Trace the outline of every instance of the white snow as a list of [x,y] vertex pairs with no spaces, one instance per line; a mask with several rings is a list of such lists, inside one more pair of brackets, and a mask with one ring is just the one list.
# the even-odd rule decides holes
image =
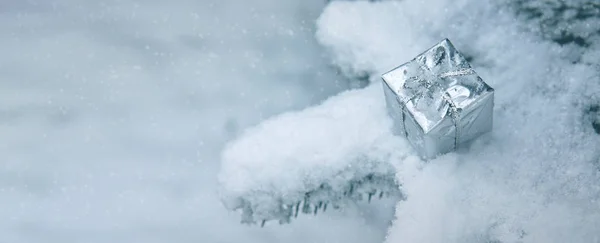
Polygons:
[[352,90],[340,94],[318,106],[274,117],[247,131],[224,150],[221,172],[219,176],[225,200],[230,208],[244,207],[244,203],[260,207],[252,209],[255,219],[277,217],[263,211],[259,208],[276,209],[278,204],[287,205],[303,200],[305,193],[318,189],[321,184],[327,184],[334,191],[342,192],[350,180],[359,180],[370,174],[393,176],[393,168],[389,162],[405,158],[412,148],[405,141],[391,134],[391,119],[387,116],[383,100],[383,91],[380,86],[372,86],[363,90]]
[[[222,183],[228,191],[241,192],[266,186],[266,190],[284,193],[293,190],[306,191],[305,186],[320,186],[318,185],[303,185],[312,181],[302,179],[308,177],[331,177],[349,165],[376,167],[388,159],[389,155],[378,152],[378,147],[391,146],[405,146],[388,133],[390,122],[381,103],[381,89],[370,88],[364,92],[349,91],[339,95],[318,106],[297,112],[284,114],[266,121],[244,133],[239,140],[232,144],[225,150],[222,168]],[[361,156],[372,157],[374,160],[349,162]],[[274,181],[290,183],[282,185],[268,185]],[[230,167],[241,167],[245,171],[237,171]],[[240,180],[228,180],[228,178],[237,178]],[[371,113],[374,117],[363,116]],[[380,150],[388,151],[388,148]],[[393,144],[385,143],[397,142]]]
[[[583,62],[574,64],[569,58],[575,47],[558,45],[530,31],[533,27],[515,16],[507,3],[490,4],[473,0],[450,1],[430,0],[431,1],[333,2],[324,11],[319,20],[317,36],[321,43],[328,47],[335,63],[348,75],[372,74],[370,87],[351,93],[357,96],[379,96],[379,107],[383,105],[382,94],[371,90],[381,88],[379,75],[408,60],[445,37],[453,41],[458,50],[473,58],[472,67],[496,90],[494,131],[476,141],[470,148],[443,156],[429,162],[417,161],[411,156],[401,156],[388,161],[397,167],[397,176],[408,199],[398,203],[394,220],[385,242],[596,242],[600,237],[597,229],[600,224],[600,178],[598,165],[600,153],[600,136],[594,132],[586,113],[590,106],[599,103],[599,70],[593,65],[599,46],[594,44],[585,51]],[[343,110],[357,102],[349,94],[341,94],[318,107],[270,119],[233,142],[232,150],[225,150],[225,172],[238,171],[241,181],[225,182],[236,194],[269,185],[268,189],[278,193],[283,188],[293,193],[304,185],[325,179],[305,177],[304,172],[317,170],[312,155],[318,151],[318,158],[333,158],[319,168],[342,168],[340,158],[348,158],[347,150],[338,149],[339,130],[350,131],[345,136],[352,139],[356,125],[354,120],[325,123],[314,122],[318,110],[334,110],[333,103]],[[354,110],[367,125],[382,121],[380,109]],[[368,150],[381,140],[355,138],[344,142],[344,148],[360,147]],[[284,140],[284,134],[293,134],[304,122],[308,126],[303,129],[319,131],[318,140],[312,133],[302,133],[300,137]],[[404,147],[384,147],[390,150],[375,151],[381,154],[412,153]],[[328,149],[311,147],[313,142]],[[268,173],[287,171],[285,175]],[[352,164],[351,158],[344,163]]]

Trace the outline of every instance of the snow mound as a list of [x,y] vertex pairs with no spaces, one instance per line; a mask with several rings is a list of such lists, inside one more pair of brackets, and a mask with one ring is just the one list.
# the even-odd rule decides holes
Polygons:
[[[447,155],[423,164],[398,163],[398,179],[407,198],[397,204],[396,220],[389,231],[387,242],[596,242],[600,236],[596,226],[600,223],[600,178],[598,165],[600,152],[600,136],[595,133],[588,113],[597,110],[600,76],[596,64],[575,62],[568,58],[574,47],[558,45],[555,40],[547,40],[528,31],[529,27],[516,22],[509,5],[490,5],[477,1],[433,1],[365,2],[333,2],[320,17],[318,39],[331,49],[335,63],[351,74],[369,73],[375,78],[394,64],[401,64],[421,50],[447,36],[458,48],[472,59],[473,68],[496,90],[496,99],[494,129],[490,136],[480,139],[466,151]],[[419,173],[408,176],[402,171],[413,171],[406,167],[422,166]],[[588,47],[585,61],[598,50]]]
[[325,210],[328,204],[337,207],[349,199],[358,200],[398,193],[398,186],[394,181],[395,170],[390,162],[399,161],[407,156],[412,149],[404,140],[391,135],[391,121],[386,112],[381,85],[361,90],[347,91],[329,99],[319,106],[274,117],[247,131],[236,140],[232,141],[223,152],[221,172],[219,176],[225,204],[231,209],[242,209],[244,222],[250,223],[265,220],[278,220],[283,223],[300,212],[315,213],[320,209]]

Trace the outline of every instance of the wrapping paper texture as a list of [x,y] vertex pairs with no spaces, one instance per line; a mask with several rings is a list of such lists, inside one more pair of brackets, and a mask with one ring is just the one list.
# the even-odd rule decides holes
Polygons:
[[423,158],[433,158],[440,154],[455,150],[460,146],[491,130],[493,123],[493,110],[494,90],[482,80],[472,68],[463,55],[459,53],[448,39],[445,39],[408,62],[382,75],[388,112],[394,121],[394,132],[398,135],[405,136]]

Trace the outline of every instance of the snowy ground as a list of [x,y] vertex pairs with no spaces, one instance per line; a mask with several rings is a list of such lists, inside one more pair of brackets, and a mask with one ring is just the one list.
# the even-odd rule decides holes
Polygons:
[[[388,242],[598,242],[600,188],[597,183],[598,137],[592,126],[598,99],[598,20],[569,21],[579,15],[565,6],[557,8],[566,21],[560,27],[578,34],[568,38],[554,31],[551,1],[513,1],[514,5],[493,6],[477,0],[444,1],[440,0],[372,3],[362,2],[336,3],[324,9],[324,1],[211,1],[78,1],[74,0],[40,1],[5,0],[0,3],[0,188],[0,242],[383,242],[388,232],[388,222],[394,215],[393,206],[384,202],[358,210],[350,209],[314,217],[300,217],[290,225],[269,225],[265,228],[241,226],[239,214],[226,211],[217,195],[220,156],[226,142],[239,136],[242,130],[282,112],[310,106],[349,87],[328,64],[332,60],[347,76],[370,77],[376,87],[379,74],[407,60],[446,36],[473,59],[473,67],[497,90],[496,125],[494,133],[467,154],[452,154],[425,166],[416,160],[389,161],[397,167],[409,199],[397,205],[394,225],[389,229]],[[372,100],[377,93],[373,87],[354,92],[355,101]],[[365,115],[379,116],[380,109],[366,110]],[[348,94],[336,97],[341,104],[347,102]],[[327,53],[316,43],[314,34],[327,49]],[[397,153],[410,154],[409,150],[400,149]],[[319,16],[318,32],[313,23]]]
[[323,1],[172,1],[33,1],[10,0],[0,2],[0,135],[0,242],[342,242],[382,242],[387,227],[367,223],[370,218],[335,216],[302,219],[292,225],[262,229],[239,224],[239,215],[227,211],[217,197],[216,178],[220,152],[224,144],[242,129],[274,114],[312,104],[347,87],[347,82],[335,74],[314,38],[314,23],[324,7]]

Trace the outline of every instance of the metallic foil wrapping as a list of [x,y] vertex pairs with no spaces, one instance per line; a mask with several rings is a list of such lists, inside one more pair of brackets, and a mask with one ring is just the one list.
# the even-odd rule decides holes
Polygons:
[[459,146],[476,138],[492,129],[493,121],[494,90],[478,76],[464,57],[454,47],[448,39],[444,39],[439,43],[410,61],[382,75],[387,108],[390,115],[394,121],[394,132],[399,135],[405,136],[423,158],[429,159],[441,154],[456,150]]

